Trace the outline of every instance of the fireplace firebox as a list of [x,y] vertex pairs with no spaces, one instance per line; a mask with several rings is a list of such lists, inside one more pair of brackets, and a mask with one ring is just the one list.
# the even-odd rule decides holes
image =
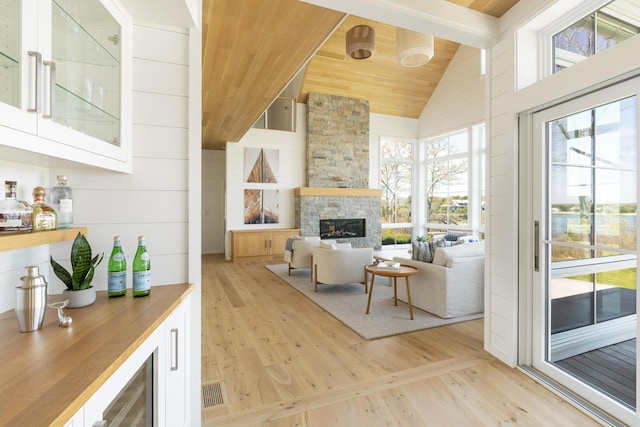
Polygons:
[[321,239],[352,238],[366,237],[366,219],[328,219],[322,220],[319,221],[320,229],[320,235]]

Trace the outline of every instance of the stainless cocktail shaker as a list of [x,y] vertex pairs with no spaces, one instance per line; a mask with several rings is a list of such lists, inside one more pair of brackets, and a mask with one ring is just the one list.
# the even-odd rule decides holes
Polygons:
[[38,266],[26,266],[26,276],[20,277],[21,285],[16,287],[15,300],[15,311],[19,326],[20,332],[28,332],[37,330],[41,328],[43,323],[47,301],[47,283],[44,276],[40,275]]

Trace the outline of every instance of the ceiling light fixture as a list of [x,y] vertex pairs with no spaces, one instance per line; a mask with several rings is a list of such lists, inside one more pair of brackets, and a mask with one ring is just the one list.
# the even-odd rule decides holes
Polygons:
[[396,48],[397,58],[401,65],[407,67],[415,67],[423,65],[430,61],[434,55],[434,39],[433,35],[429,35],[408,30],[401,28],[397,28],[396,35]]
[[358,25],[351,28],[346,34],[346,52],[352,59],[366,59],[372,56],[375,52],[375,31],[372,27],[365,25]]

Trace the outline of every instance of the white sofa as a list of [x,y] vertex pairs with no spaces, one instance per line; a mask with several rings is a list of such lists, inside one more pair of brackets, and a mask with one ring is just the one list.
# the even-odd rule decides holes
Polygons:
[[367,291],[366,276],[365,266],[373,262],[373,248],[343,248],[332,249],[320,247],[313,248],[313,258],[314,284],[316,293],[318,284],[337,284],[360,283],[364,284],[364,290]]
[[[451,318],[480,313],[484,312],[484,241],[469,243],[447,247],[436,247],[432,263],[419,261],[404,257],[394,257],[394,261],[407,265],[416,267],[418,271],[416,275],[409,278],[412,303],[416,307],[443,318]],[[407,303],[406,288],[398,287],[398,299]]]

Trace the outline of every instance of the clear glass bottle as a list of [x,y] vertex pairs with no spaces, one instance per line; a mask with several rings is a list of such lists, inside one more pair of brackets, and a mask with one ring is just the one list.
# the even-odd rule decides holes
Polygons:
[[0,202],[0,233],[29,232],[33,230],[32,219],[33,210],[29,204],[23,201],[18,200],[16,196],[17,192],[17,181],[5,181],[5,199]]
[[53,208],[45,203],[46,190],[42,187],[35,187],[32,194],[34,199],[34,202],[32,206],[33,214],[33,231],[56,230],[58,221],[57,213]]
[[126,281],[127,277],[126,266],[126,260],[121,245],[120,236],[114,236],[114,243],[111,255],[108,264],[108,297],[118,297],[126,295]]
[[72,189],[67,184],[67,175],[58,175],[57,178],[58,182],[58,186],[52,188],[51,195],[51,204],[58,214],[58,228],[71,228],[73,225],[73,206]]
[[132,295],[135,297],[150,295],[150,286],[151,273],[150,258],[146,249],[144,236],[139,236],[138,241],[138,245],[136,253],[134,257],[132,271],[133,286],[132,287]]

